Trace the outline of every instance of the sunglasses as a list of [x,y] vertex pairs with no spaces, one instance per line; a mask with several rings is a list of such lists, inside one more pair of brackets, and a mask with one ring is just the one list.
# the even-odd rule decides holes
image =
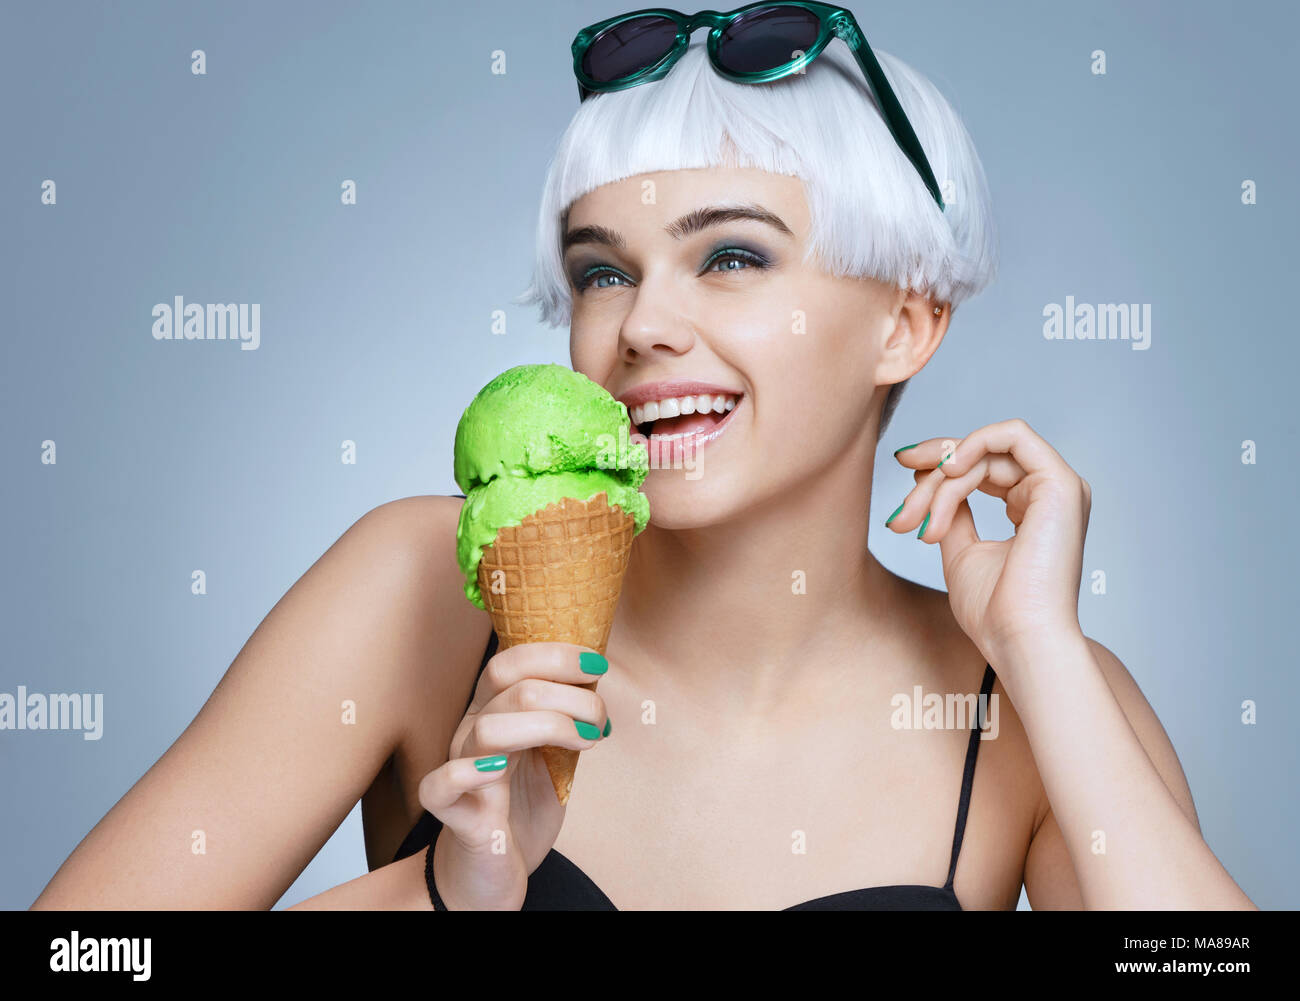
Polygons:
[[663,78],[688,47],[691,33],[699,27],[708,26],[707,52],[715,70],[728,79],[743,83],[766,83],[804,70],[835,36],[843,39],[853,52],[895,141],[911,162],[942,211],[945,207],[938,185],[917,137],[854,17],[847,9],[823,3],[794,0],[787,2],[756,2],[727,13],[704,11],[691,16],[670,9],[644,9],[610,18],[582,29],[571,45],[581,101],[598,92],[618,91]]

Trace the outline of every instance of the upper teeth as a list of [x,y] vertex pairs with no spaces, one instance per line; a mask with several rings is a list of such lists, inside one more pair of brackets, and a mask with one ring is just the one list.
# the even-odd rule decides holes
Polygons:
[[722,413],[732,410],[737,403],[738,397],[729,395],[717,395],[702,394],[651,401],[629,409],[633,423],[638,425],[663,418],[668,418],[695,413]]

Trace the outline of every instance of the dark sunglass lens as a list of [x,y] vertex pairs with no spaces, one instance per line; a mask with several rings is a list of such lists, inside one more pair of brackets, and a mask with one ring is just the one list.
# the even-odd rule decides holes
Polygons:
[[766,71],[787,64],[796,58],[796,51],[806,53],[816,41],[820,32],[820,18],[809,10],[792,6],[774,6],[741,16],[722,32],[718,44],[719,61],[726,70],[737,73],[753,73]]
[[670,19],[658,16],[645,16],[626,21],[605,30],[590,44],[582,59],[582,69],[593,80],[604,82],[616,80],[652,66],[670,51],[678,33],[678,25]]

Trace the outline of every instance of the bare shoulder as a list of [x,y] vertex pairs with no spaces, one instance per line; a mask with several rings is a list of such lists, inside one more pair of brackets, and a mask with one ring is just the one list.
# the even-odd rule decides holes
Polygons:
[[[371,510],[363,517],[373,525],[358,541],[371,549],[369,561],[377,574],[385,575],[399,588],[404,613],[400,618],[402,628],[389,639],[414,656],[401,656],[391,660],[405,670],[387,680],[411,700],[423,693],[435,693],[442,699],[446,699],[445,683],[462,681],[458,667],[464,658],[456,655],[476,648],[481,650],[491,627],[487,614],[473,606],[464,595],[464,580],[456,554],[456,531],[463,499],[454,496],[418,495],[387,502]],[[426,656],[430,651],[441,651],[448,656]]]
[[388,661],[399,669],[387,680],[392,698],[383,699],[395,732],[395,745],[382,770],[375,775],[363,798],[363,826],[368,866],[372,871],[387,866],[422,811],[418,796],[419,781],[430,771],[445,762],[453,732],[462,719],[476,680],[476,671],[492,628],[487,613],[471,604],[464,593],[464,580],[456,553],[456,531],[463,499],[451,496],[412,496],[381,505],[367,515],[379,524],[380,550],[402,569],[404,607],[387,639],[400,649]]
[[492,629],[488,614],[470,603],[464,592],[464,580],[456,553],[456,531],[463,499],[452,496],[412,496],[381,505],[368,514],[383,525],[384,547],[390,557],[402,564],[412,614],[403,618],[410,630],[404,641],[423,654],[398,659],[407,670],[392,681],[402,690],[403,721],[397,750],[399,767],[411,760],[423,766],[433,757],[443,761],[451,732],[462,717],[474,683],[474,671]]

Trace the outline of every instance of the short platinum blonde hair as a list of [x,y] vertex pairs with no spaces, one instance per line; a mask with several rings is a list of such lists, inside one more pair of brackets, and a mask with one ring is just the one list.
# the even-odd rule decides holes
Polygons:
[[[808,198],[811,232],[804,262],[814,259],[834,276],[870,278],[922,293],[953,309],[991,283],[997,271],[996,234],[986,177],[971,138],[954,109],[927,78],[888,53],[873,49],[924,150],[947,206],[942,212],[886,125],[849,48],[835,38],[805,72],[764,84],[738,84],[718,74],[709,63],[703,42],[693,43],[663,79],[620,91],[597,94],[580,103],[550,162],[539,210],[533,280],[515,303],[540,307],[542,322],[553,327],[571,323],[571,289],[562,265],[561,240],[571,204],[594,188],[642,173],[723,166],[750,167],[801,178]],[[882,412],[879,432],[886,430],[906,383],[892,385]]]

